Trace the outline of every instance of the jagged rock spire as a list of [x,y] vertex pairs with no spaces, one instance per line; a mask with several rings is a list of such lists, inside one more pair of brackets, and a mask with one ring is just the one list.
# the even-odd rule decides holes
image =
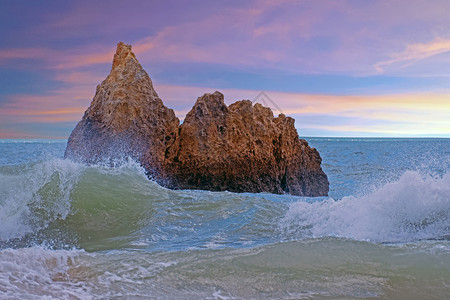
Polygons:
[[128,157],[139,160],[144,165],[153,165],[149,173],[159,172],[168,147],[177,139],[179,121],[172,109],[168,109],[163,103],[154,89],[150,78],[138,61],[130,46],[120,42],[117,47],[110,74],[97,88],[94,98],[82,119],[70,135],[65,155],[70,158],[82,162],[95,163],[121,160]]

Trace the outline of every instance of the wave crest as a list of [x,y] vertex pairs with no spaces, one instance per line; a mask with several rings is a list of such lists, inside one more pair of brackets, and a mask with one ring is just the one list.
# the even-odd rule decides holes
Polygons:
[[338,201],[331,199],[324,201],[311,203],[302,201],[291,204],[287,213],[280,223],[281,230],[291,238],[300,238],[332,236],[377,242],[406,242],[424,239],[440,239],[447,238],[450,231],[450,173],[439,178],[423,177],[417,172],[408,171],[403,174],[398,181],[389,183],[371,193],[361,197],[347,196]]
[[2,167],[0,174],[0,218],[2,222],[0,229],[0,240],[21,237],[27,233],[31,232],[44,227],[51,221],[57,218],[65,218],[70,210],[70,192],[85,168],[82,166],[66,160],[58,159],[55,159],[35,164],[9,167]]
[[[130,161],[117,168],[112,168],[104,166],[94,166],[90,167],[64,159],[52,159],[32,164],[5,166],[0,166],[0,219],[3,223],[0,227],[0,241],[7,241],[13,239],[20,239],[30,234],[35,234],[42,230],[50,227],[52,223],[64,220],[69,225],[77,226],[66,221],[72,218],[81,212],[86,216],[93,215],[92,211],[85,213],[86,209],[91,208],[94,196],[106,191],[106,199],[114,199],[114,188],[119,191],[119,186],[129,187],[122,181],[144,183],[149,183],[142,168],[134,162]],[[91,194],[87,195],[85,190],[89,190]],[[86,224],[82,223],[78,227]]]

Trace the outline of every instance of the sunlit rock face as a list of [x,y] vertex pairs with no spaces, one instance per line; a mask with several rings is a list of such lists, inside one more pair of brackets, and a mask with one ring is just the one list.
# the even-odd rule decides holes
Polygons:
[[199,98],[181,125],[173,110],[166,107],[155,91],[150,78],[138,62],[129,45],[118,43],[110,75],[97,87],[95,96],[91,104],[69,138],[65,156],[73,160],[89,164],[100,163],[114,164],[128,158],[138,161],[145,169],[149,177],[166,187],[177,189],[203,189],[216,191],[285,193],[306,196],[323,196],[328,194],[329,186],[327,177],[321,168],[321,158],[316,149],[310,147],[306,141],[299,138],[293,119],[282,114],[275,118],[271,110],[259,104],[254,105],[248,100],[243,100],[227,106],[221,93],[206,94]]
[[76,161],[91,163],[113,163],[120,162],[125,158],[129,157],[140,162],[145,168],[150,176],[164,178],[164,164],[173,143],[177,140],[179,128],[179,120],[172,109],[167,108],[154,90],[151,79],[142,67],[131,50],[131,46],[119,43],[115,54],[111,71],[107,78],[98,86],[93,100],[83,117],[71,134],[68,140],[65,156]]

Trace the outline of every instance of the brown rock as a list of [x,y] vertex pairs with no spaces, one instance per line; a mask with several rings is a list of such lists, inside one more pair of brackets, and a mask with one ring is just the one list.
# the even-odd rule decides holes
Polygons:
[[164,186],[177,189],[204,189],[216,191],[285,193],[307,196],[320,196],[327,195],[329,187],[327,177],[320,167],[321,159],[316,149],[309,147],[307,142],[299,138],[292,118],[281,115],[275,119],[271,110],[259,104],[254,105],[248,100],[239,101],[227,107],[221,93],[206,94],[199,98],[181,126],[173,111],[165,107],[153,88],[150,78],[140,65],[131,50],[131,46],[119,42],[110,75],[97,88],[96,94],[90,106],[70,136],[65,156],[86,163],[113,162],[129,157],[139,161],[147,171],[148,175]]
[[173,187],[191,189],[199,188],[217,191],[285,193],[308,196],[317,196],[328,195],[328,179],[320,167],[321,159],[319,153],[314,149],[310,148],[305,140],[300,140],[294,125],[294,119],[281,115],[274,118],[271,110],[259,104],[252,105],[252,101],[246,100],[239,101],[227,107],[224,102],[224,97],[219,91],[212,94],[206,94],[198,99],[191,111],[187,114],[180,131],[178,152],[175,159],[178,165],[173,169],[176,181]]
[[150,176],[156,176],[161,179],[165,177],[163,165],[172,145],[178,136],[179,120],[175,115],[172,109],[167,108],[154,90],[151,79],[141,66],[131,50],[131,46],[119,42],[110,74],[97,88],[93,101],[78,124],[69,137],[65,157],[78,161],[89,163],[116,163],[128,157],[139,161],[145,168]]

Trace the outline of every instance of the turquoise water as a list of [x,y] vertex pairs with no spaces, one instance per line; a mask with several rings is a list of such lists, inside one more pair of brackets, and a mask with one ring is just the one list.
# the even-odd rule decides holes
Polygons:
[[282,195],[197,191],[178,191],[168,190],[145,178],[143,170],[133,162],[126,162],[121,167],[85,166],[63,159],[66,141],[50,140],[0,140],[0,299],[105,299],[118,298],[141,299],[374,299],[445,299],[450,297],[450,154],[450,139],[372,139],[308,138],[309,143],[318,149],[323,159],[323,168],[330,180],[330,197],[311,198]]

